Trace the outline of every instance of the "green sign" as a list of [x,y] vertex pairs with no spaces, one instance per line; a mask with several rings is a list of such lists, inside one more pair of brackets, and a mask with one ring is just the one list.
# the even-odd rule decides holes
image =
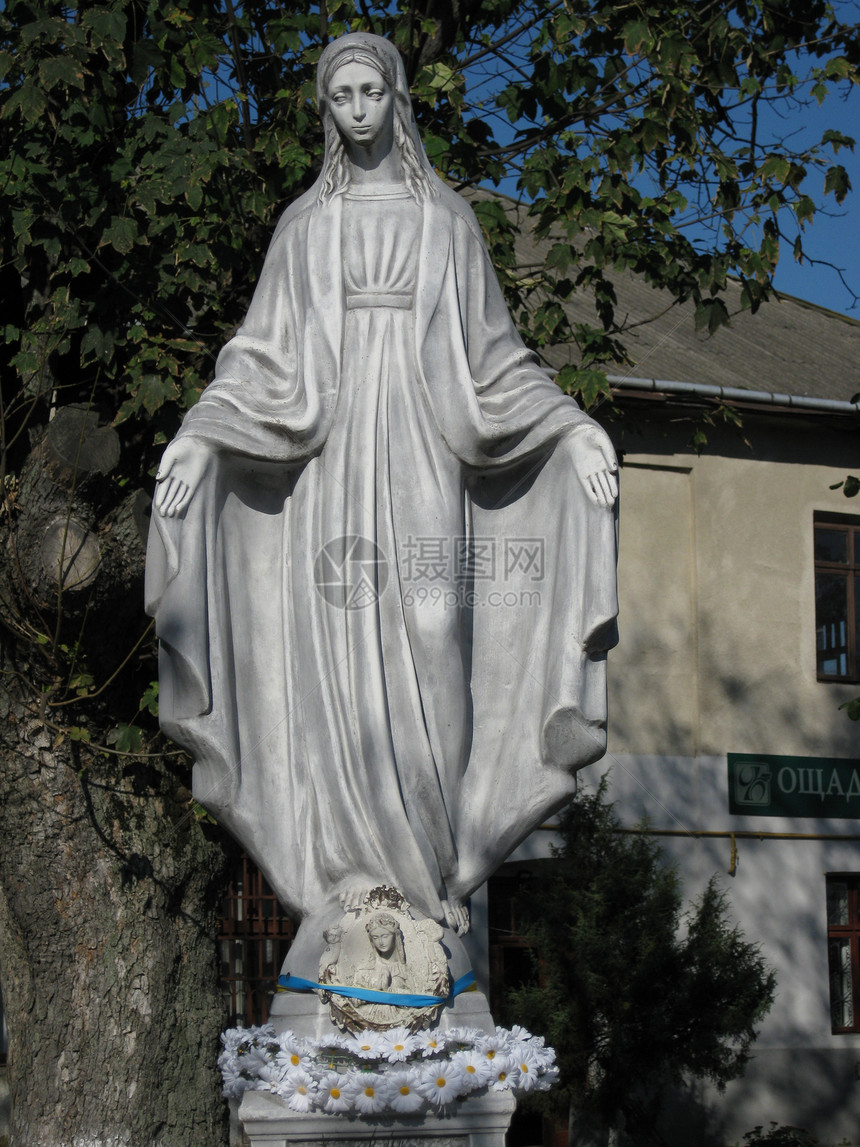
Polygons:
[[785,817],[860,818],[860,761],[835,758],[820,758],[728,753],[729,812],[736,815]]

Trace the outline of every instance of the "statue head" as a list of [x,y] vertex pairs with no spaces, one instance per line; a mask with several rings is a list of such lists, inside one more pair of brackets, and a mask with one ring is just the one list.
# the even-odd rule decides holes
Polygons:
[[338,70],[348,64],[354,64],[377,73],[386,92],[391,94],[393,105],[393,145],[398,150],[404,184],[416,199],[438,195],[434,174],[422,147],[413,115],[403,62],[396,48],[388,40],[366,33],[349,33],[329,43],[320,57],[317,73],[317,97],[325,133],[325,156],[319,196],[321,202],[345,191],[350,183],[350,168],[342,134],[338,127],[332,105],[332,83]]
[[377,953],[384,957],[392,956],[397,950],[397,955],[402,958],[403,944],[400,926],[392,915],[384,913],[372,917],[366,924],[366,929],[372,946]]

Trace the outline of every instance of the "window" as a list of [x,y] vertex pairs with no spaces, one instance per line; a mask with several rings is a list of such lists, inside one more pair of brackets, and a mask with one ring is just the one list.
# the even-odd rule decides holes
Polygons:
[[238,865],[224,901],[224,915],[220,922],[218,937],[221,968],[220,982],[228,1005],[231,1023],[249,1026],[265,1023],[268,1018],[269,997],[275,989],[278,976],[293,937],[293,925],[279,905],[273,892],[257,866],[245,855]]
[[495,1016],[501,1010],[504,995],[508,990],[536,982],[532,945],[520,935],[517,913],[518,901],[528,894],[528,890],[544,866],[554,862],[547,860],[507,863],[502,870],[491,877],[488,883],[488,924],[490,1008]]
[[860,519],[841,518],[834,515],[815,514],[814,526],[816,617],[817,673],[819,680],[860,681],[860,662],[858,658],[860,615],[857,604],[860,593]]
[[858,912],[858,894],[860,890],[860,874],[830,874],[826,876],[827,899],[828,957],[832,1032],[837,1034],[860,1032],[860,955],[857,950],[860,943],[860,916]]

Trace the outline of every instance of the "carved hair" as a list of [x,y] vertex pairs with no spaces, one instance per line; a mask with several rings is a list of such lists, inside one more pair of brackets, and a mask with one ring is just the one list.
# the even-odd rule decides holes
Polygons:
[[[321,58],[318,87],[321,95],[321,111],[326,140],[325,161],[319,194],[320,204],[344,192],[349,188],[351,176],[344,143],[331,115],[328,100],[328,86],[336,70],[344,64],[355,62],[373,68],[390,88],[394,98],[394,143],[399,152],[405,187],[416,200],[438,196],[438,192],[419,154],[412,133],[412,112],[406,95],[398,88],[396,66],[373,42],[376,37],[367,37],[361,46],[351,43],[344,44],[340,51],[334,50]],[[395,50],[385,42],[380,41],[390,52]]]

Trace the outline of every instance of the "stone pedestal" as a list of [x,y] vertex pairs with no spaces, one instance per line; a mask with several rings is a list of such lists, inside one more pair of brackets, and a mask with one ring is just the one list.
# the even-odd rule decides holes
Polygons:
[[322,1113],[302,1114],[292,1111],[281,1097],[262,1091],[247,1091],[243,1097],[238,1114],[251,1147],[322,1147],[329,1144],[338,1147],[360,1147],[372,1143],[381,1147],[502,1147],[515,1107],[515,1100],[509,1092],[471,1096],[458,1102],[448,1114],[427,1113],[417,1116],[383,1120],[366,1117],[349,1117]]

